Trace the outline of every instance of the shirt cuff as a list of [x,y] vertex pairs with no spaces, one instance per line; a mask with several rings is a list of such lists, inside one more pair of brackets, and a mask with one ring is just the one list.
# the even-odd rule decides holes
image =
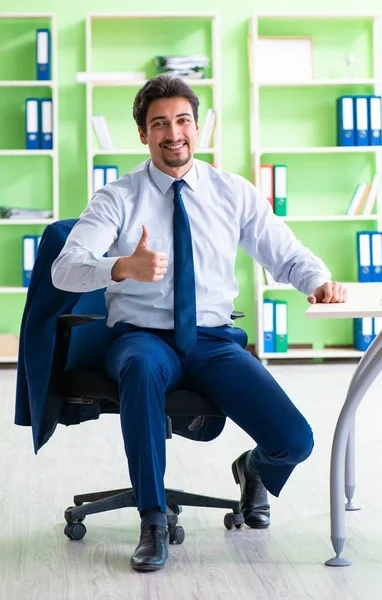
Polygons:
[[313,293],[317,288],[326,283],[331,281],[331,279],[330,274],[326,275],[323,275],[314,277],[311,281],[307,287],[307,289],[306,294],[309,295]]
[[113,281],[111,276],[111,272],[114,265],[120,257],[102,257],[98,259],[98,261],[95,270],[95,277],[96,283],[100,285],[100,287],[105,287],[109,285]]

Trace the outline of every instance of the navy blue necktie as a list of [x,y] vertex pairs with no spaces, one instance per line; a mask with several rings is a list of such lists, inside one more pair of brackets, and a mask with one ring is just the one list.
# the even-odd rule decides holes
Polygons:
[[174,207],[173,226],[174,248],[174,322],[175,344],[178,349],[187,354],[197,342],[196,317],[195,280],[193,260],[192,241],[190,226],[186,210],[181,195],[181,191],[185,183],[185,180],[177,180],[173,182],[174,194]]

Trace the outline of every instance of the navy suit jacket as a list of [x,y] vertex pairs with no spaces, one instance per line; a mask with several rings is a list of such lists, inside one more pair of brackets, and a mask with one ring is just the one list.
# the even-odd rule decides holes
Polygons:
[[[68,404],[62,397],[52,390],[50,383],[56,339],[57,322],[59,315],[66,313],[89,314],[106,314],[103,289],[95,292],[79,293],[62,291],[54,287],[51,278],[51,267],[54,260],[59,255],[72,228],[77,220],[71,219],[56,222],[47,226],[43,233],[29,286],[21,325],[17,375],[15,421],[16,425],[31,426],[35,453],[47,442],[54,432],[58,422],[67,425],[78,424],[86,420],[98,418],[102,412],[102,402],[90,405]],[[102,347],[106,345],[110,330],[103,320],[83,326],[77,326],[72,330],[71,341],[66,369],[77,368],[103,369]],[[186,417],[172,417],[172,425],[174,433],[199,441],[209,441],[218,436],[224,427],[225,418],[206,418],[200,428],[192,431],[187,428],[192,419]],[[86,339],[86,353],[82,344]]]

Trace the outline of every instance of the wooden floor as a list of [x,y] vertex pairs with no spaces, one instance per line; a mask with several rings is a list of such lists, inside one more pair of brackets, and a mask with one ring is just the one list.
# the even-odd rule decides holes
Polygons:
[[[68,428],[60,426],[51,440],[36,457],[33,453],[30,429],[13,426],[15,370],[0,369],[0,448],[1,462],[0,509],[0,600],[242,600],[380,600],[382,596],[382,407],[381,378],[377,380],[359,410],[357,434],[357,501],[362,507],[361,512],[347,514],[346,556],[354,561],[351,567],[335,569],[324,566],[324,561],[332,555],[329,525],[329,468],[330,446],[336,418],[355,364],[331,365],[271,366],[270,370],[307,418],[315,433],[316,448],[310,459],[296,469],[279,499],[271,498],[272,524],[267,531],[243,530],[226,531],[223,524],[224,510],[184,508],[181,518],[186,534],[185,544],[172,546],[165,570],[147,574],[132,572],[128,562],[139,538],[139,518],[135,508],[87,517],[86,522],[88,533],[81,542],[70,541],[63,535],[65,507],[71,505],[73,494],[129,485],[118,417],[107,415],[98,421]],[[234,483],[230,469],[231,462],[243,451],[252,447],[251,439],[229,422],[222,435],[209,444],[197,443],[175,437],[167,443],[168,450],[167,485],[199,493],[238,498],[239,489]]]

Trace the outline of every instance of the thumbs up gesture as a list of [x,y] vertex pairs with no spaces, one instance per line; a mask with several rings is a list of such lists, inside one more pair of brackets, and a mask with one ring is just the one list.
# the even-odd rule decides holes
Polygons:
[[142,225],[142,234],[134,252],[129,256],[119,258],[114,265],[111,272],[113,281],[121,281],[127,278],[131,278],[143,282],[155,282],[163,279],[167,271],[168,261],[168,257],[166,253],[162,252],[151,251],[148,247],[148,232],[146,225]]

